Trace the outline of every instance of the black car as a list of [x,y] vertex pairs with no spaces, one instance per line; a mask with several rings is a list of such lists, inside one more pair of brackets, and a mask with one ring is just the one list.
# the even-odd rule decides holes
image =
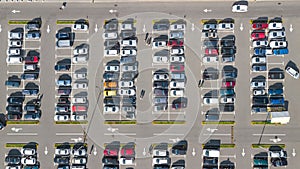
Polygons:
[[253,97],[252,100],[252,104],[255,105],[265,105],[269,103],[269,101],[268,97],[262,97],[256,96],[258,97]]
[[224,47],[234,47],[235,45],[235,41],[231,39],[222,39],[221,42],[221,46]]
[[103,79],[106,80],[118,80],[119,78],[119,73],[109,72],[105,72],[103,75]]
[[22,116],[22,112],[7,112],[7,120],[20,120]]
[[218,69],[217,69],[210,67],[206,69],[205,69],[203,73],[203,79],[208,80],[215,80],[219,78],[219,73]]
[[283,157],[279,158],[271,158],[271,162],[274,167],[287,166],[288,162],[287,164],[287,159]]
[[67,96],[61,96],[60,98],[59,96],[58,103],[58,104],[62,105],[63,104],[70,104],[70,98]]
[[217,167],[218,163],[218,157],[205,157],[204,155],[203,160],[203,165],[216,165]]
[[224,66],[222,70],[222,77],[225,78],[237,78],[237,68],[234,67],[230,65],[226,65],[228,66]]
[[105,165],[119,165],[118,157],[108,157],[104,156],[102,159],[102,163]]
[[105,97],[104,100],[104,104],[107,105],[119,105],[120,103],[120,98],[118,97]]
[[223,47],[222,46],[221,51],[222,56],[223,54],[232,55],[236,53],[236,47],[235,46],[233,47]]
[[17,156],[8,156],[5,158],[5,162],[9,165],[17,165],[21,163],[21,157]]
[[284,71],[278,68],[273,68],[275,69],[270,69],[268,73],[269,80],[270,79],[284,79],[285,78],[284,73]]
[[180,97],[178,98],[174,100],[173,99],[172,105],[172,109],[176,109],[175,110],[179,109],[186,108],[188,103],[188,99],[184,97]]
[[71,67],[71,65],[65,64],[59,64],[55,65],[55,70],[58,71],[69,71]]
[[14,112],[22,112],[22,106],[20,105],[8,105],[6,108],[7,111]]
[[219,104],[219,110],[222,112],[233,112],[235,109],[234,104]]
[[163,89],[155,88],[154,91],[154,93],[152,93],[156,96],[168,96],[168,89]]
[[13,104],[22,105],[24,100],[22,97],[9,97],[7,100],[8,104]]
[[54,159],[54,163],[61,164],[66,165],[64,164],[69,164],[70,158],[71,157],[65,156],[66,157],[60,156],[56,156]]
[[153,86],[155,88],[168,88],[169,84],[169,82],[167,81],[154,81]]
[[254,113],[267,112],[267,106],[265,105],[266,106],[260,105],[253,105],[252,108],[251,112],[252,111]]
[[171,150],[173,154],[178,155],[186,155],[186,154],[188,147],[188,142],[186,140],[182,140],[176,143],[172,146],[172,150]]
[[235,60],[235,55],[222,55],[222,63],[228,63],[236,61]]
[[218,108],[211,108],[213,109],[209,109],[206,113],[205,116],[205,120],[208,121],[219,121],[220,112]]
[[155,24],[154,22],[153,29],[153,30],[158,31],[163,31],[168,30],[170,26],[169,22],[156,22]]

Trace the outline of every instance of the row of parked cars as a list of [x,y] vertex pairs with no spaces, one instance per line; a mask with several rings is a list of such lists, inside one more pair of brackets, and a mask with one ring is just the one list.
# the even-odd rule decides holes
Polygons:
[[[88,85],[87,72],[87,68],[83,67],[80,67],[72,73],[65,73],[59,74],[59,76],[56,80],[56,85],[58,88],[58,93],[59,97],[56,104],[55,111],[54,121],[84,121],[87,119],[88,107],[87,93]],[[72,63],[74,66],[87,64],[89,56],[89,45],[86,43],[82,43],[75,47],[72,51],[73,56],[71,60],[66,58],[57,62],[55,66],[55,70],[59,72],[63,72],[71,70]],[[89,27],[87,20],[77,20],[71,27],[67,27],[60,29],[56,35],[58,48],[65,48],[73,46],[73,42],[75,38],[76,32],[87,32]],[[70,96],[72,91],[75,93],[73,97]],[[73,91],[81,91],[77,93]]]
[[269,158],[270,160],[270,164],[275,167],[285,167],[288,165],[287,158],[287,152],[283,149],[281,147],[275,146],[271,146],[268,152],[261,152],[257,154],[254,155],[253,160],[253,169],[265,169],[269,168]]
[[40,164],[39,163],[37,160],[38,155],[37,152],[36,146],[29,145],[31,146],[26,145],[20,150],[16,150],[19,151],[19,154],[11,154],[9,153],[5,158],[5,162],[6,166],[5,169],[39,169]]
[[[137,50],[138,39],[136,36],[136,29],[134,25],[135,23],[134,19],[128,18],[119,25],[119,21],[116,19],[111,19],[105,22],[104,27],[103,39],[105,40],[104,44],[105,48],[104,52],[104,56],[109,57],[115,56],[119,57],[120,55],[120,60],[111,60],[106,63],[104,70],[103,76],[104,84],[103,83],[104,91],[104,113],[117,113],[121,111],[125,114],[126,119],[136,119],[136,92],[135,79],[138,75],[138,71]],[[119,27],[121,31],[119,35]]]
[[86,167],[88,156],[87,151],[87,147],[85,144],[81,143],[76,143],[75,145],[71,147],[70,145],[59,145],[57,148],[56,146],[54,160],[55,165],[57,165],[57,169],[86,169]]

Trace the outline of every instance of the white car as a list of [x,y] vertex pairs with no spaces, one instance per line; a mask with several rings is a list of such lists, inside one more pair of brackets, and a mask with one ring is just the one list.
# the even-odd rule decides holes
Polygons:
[[109,50],[104,50],[104,56],[118,56],[119,54],[119,50],[113,49],[107,49]]
[[122,89],[118,90],[119,94],[119,95],[123,96],[126,95],[129,96],[127,95],[132,96],[136,94],[136,93],[134,89]]
[[266,63],[266,57],[264,56],[255,56],[253,57],[252,58],[252,64],[255,64]]
[[69,121],[70,120],[69,115],[55,115],[54,117],[54,121]]
[[64,149],[56,148],[55,151],[55,155],[69,155],[70,153],[70,149]]
[[157,165],[155,164],[160,165],[165,165],[163,164],[168,165],[170,165],[171,161],[172,160],[168,157],[161,157],[157,158],[153,158],[152,163],[152,165]]
[[83,156],[87,155],[87,153],[86,149],[82,148],[78,149],[74,149],[72,150],[72,154],[75,156]]
[[117,39],[118,37],[118,33],[116,32],[107,32],[105,33],[104,33],[102,37],[104,37],[102,38],[106,40],[111,39]]
[[203,103],[206,105],[217,104],[219,103],[219,99],[217,98],[204,97],[203,99]]
[[256,47],[264,47],[268,46],[268,41],[262,40],[256,40],[258,41],[253,41],[252,47],[253,45],[254,49]]
[[270,30],[275,29],[282,29],[283,28],[283,24],[279,22],[272,22],[270,23],[269,23],[268,27]]
[[71,120],[74,121],[85,121],[87,119],[87,115],[85,114],[75,114],[71,115]]
[[184,54],[184,48],[173,48],[170,50],[170,54],[173,55],[180,55]]
[[254,96],[265,95],[266,94],[264,89],[255,89],[254,88],[253,93]]
[[20,40],[12,40],[10,41],[9,42],[9,46],[12,47],[22,47],[22,41]]
[[184,95],[184,90],[182,89],[171,89],[170,92],[170,96],[175,97],[183,97]]
[[21,163],[24,165],[35,165],[36,163],[36,158],[30,157],[24,157],[21,159]]
[[132,56],[133,55],[134,57],[137,53],[136,49],[128,49],[124,48],[126,49],[123,48],[121,51],[121,56]]
[[170,60],[172,63],[176,62],[180,62],[181,63],[185,61],[185,57],[183,56],[172,56],[171,55]]
[[202,38],[217,38],[218,36],[217,32],[202,32]]
[[88,88],[88,84],[84,82],[82,83],[74,83],[73,85],[73,89],[87,89]]
[[169,85],[171,89],[180,88],[185,88],[185,82],[179,81],[171,81]]
[[5,169],[21,169],[21,165],[17,165],[19,166],[6,166]]
[[131,23],[122,23],[121,28],[121,30],[132,30],[133,28],[133,24]]
[[185,24],[171,24],[170,26],[170,30],[173,31],[181,30],[184,31],[185,29]]
[[79,23],[81,24],[74,24],[73,26],[73,30],[86,31],[88,30],[88,25],[84,23]]
[[248,10],[248,5],[236,4],[238,5],[233,5],[232,8],[232,12],[247,12]]
[[22,63],[23,61],[23,57],[21,57],[15,56],[17,57],[13,56],[8,57],[6,58],[6,62],[9,64],[13,64]]
[[153,42],[153,48],[167,47],[165,46],[167,46],[167,42],[165,41],[157,41]]
[[203,25],[203,30],[212,30],[210,29],[214,30],[217,29],[217,24],[210,23],[210,24],[207,23]]
[[134,82],[132,81],[119,81],[119,86],[122,88],[126,88],[124,87],[129,88],[134,86]]
[[155,74],[153,75],[153,79],[154,81],[159,80],[169,80],[169,75],[165,73],[161,73],[163,74]]
[[120,111],[120,110],[119,106],[113,105],[115,106],[104,106],[104,113],[116,113]]
[[81,104],[87,103],[87,98],[85,97],[73,97],[72,100],[72,104],[83,103]]
[[235,102],[235,98],[233,97],[221,97],[220,99],[220,103],[234,103]]
[[133,157],[129,157],[125,158],[127,157],[122,157],[122,159],[121,157],[119,161],[121,165],[134,165],[134,161],[135,161]]
[[219,59],[219,57],[217,56],[204,56],[202,59],[203,63],[218,63]]
[[129,46],[136,47],[137,45],[137,41],[135,40],[128,39],[130,40],[122,40],[121,42],[121,46],[125,47],[123,46]]
[[269,33],[269,38],[272,38],[270,39],[275,38],[281,38],[286,36],[284,31],[272,31],[270,32]]
[[298,72],[294,69],[293,68],[288,66],[286,69],[286,72],[294,78],[297,79],[299,79],[299,72]]
[[75,55],[88,54],[88,47],[83,47],[81,48],[76,48],[73,50],[73,54]]
[[35,149],[29,148],[22,148],[21,153],[24,155],[30,156],[31,155],[35,155],[36,153]]
[[9,35],[9,37],[7,38],[12,39],[22,39],[23,37],[23,33],[19,32],[10,32]]
[[110,66],[105,66],[105,71],[112,72],[118,72],[120,70],[119,67],[119,66],[112,65]]
[[73,75],[73,78],[76,79],[86,79],[87,77],[87,73],[83,72],[77,72],[76,74],[76,71]]
[[287,42],[285,41],[271,41],[270,43],[270,47],[273,48],[286,48],[287,46]]
[[153,63],[168,63],[169,61],[168,56],[153,56]]
[[233,30],[234,28],[234,23],[221,23],[219,24],[218,25],[218,29],[221,30]]
[[133,71],[137,71],[138,69],[138,68],[137,64],[132,64],[134,65],[122,65],[122,71],[124,72]]
[[24,64],[23,70],[25,71],[29,70],[27,71],[36,70],[37,69],[37,65],[35,64]]
[[86,63],[87,61],[87,56],[85,55],[77,55],[73,57],[72,60],[73,63]]
[[251,82],[251,87],[254,88],[263,88],[267,85],[265,84],[267,83],[260,81],[256,82]]
[[7,51],[7,55],[10,56],[14,56],[22,54],[21,53],[21,48],[9,48]]
[[87,161],[86,157],[74,157],[74,159],[73,157],[71,161],[72,163],[73,164],[86,164],[87,162]]

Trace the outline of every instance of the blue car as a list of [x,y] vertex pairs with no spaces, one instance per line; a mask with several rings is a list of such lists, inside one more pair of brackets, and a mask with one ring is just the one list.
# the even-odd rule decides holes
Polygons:
[[71,86],[71,80],[67,79],[65,80],[57,80],[57,85],[60,86]]
[[282,55],[290,53],[289,52],[288,48],[282,48],[278,49],[273,49],[273,54],[276,55]]
[[284,98],[282,97],[271,97],[270,100],[270,104],[273,105],[283,105],[284,103]]
[[235,95],[235,93],[234,89],[228,89],[224,88],[226,89],[220,89],[219,93],[220,91],[220,96],[226,96],[231,95]]
[[281,88],[279,89],[269,89],[268,92],[269,95],[282,95],[283,93],[283,89]]
[[264,48],[258,47],[260,48],[254,48],[254,55],[262,55],[260,56],[268,55],[272,55],[273,53],[271,49],[269,48]]
[[6,81],[5,84],[6,86],[15,87],[19,87],[21,82],[19,81]]

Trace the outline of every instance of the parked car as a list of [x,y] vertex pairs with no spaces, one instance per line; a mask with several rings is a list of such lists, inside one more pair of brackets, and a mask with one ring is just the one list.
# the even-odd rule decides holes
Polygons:
[[266,37],[265,32],[259,31],[253,31],[251,34],[252,41],[253,40],[265,39]]
[[277,38],[282,38],[286,36],[285,31],[270,31],[268,36],[270,39]]
[[233,30],[234,28],[234,23],[219,23],[218,25],[218,29],[221,30]]
[[269,23],[263,22],[257,22],[252,24],[252,28],[258,30],[263,29],[267,29],[269,25],[267,24]]
[[252,64],[265,64],[266,62],[266,57],[264,56],[253,56],[251,60],[252,60]]
[[275,29],[273,30],[279,30],[283,28],[283,24],[280,22],[270,22],[268,26],[269,29],[271,30]]
[[273,48],[286,48],[287,46],[287,41],[271,41],[270,43],[270,47]]
[[253,72],[257,72],[266,71],[267,69],[267,68],[266,64],[253,64],[252,66],[252,70]]
[[269,43],[268,42],[267,40],[260,40],[262,39],[253,41],[252,45],[254,48],[259,47],[267,47]]

